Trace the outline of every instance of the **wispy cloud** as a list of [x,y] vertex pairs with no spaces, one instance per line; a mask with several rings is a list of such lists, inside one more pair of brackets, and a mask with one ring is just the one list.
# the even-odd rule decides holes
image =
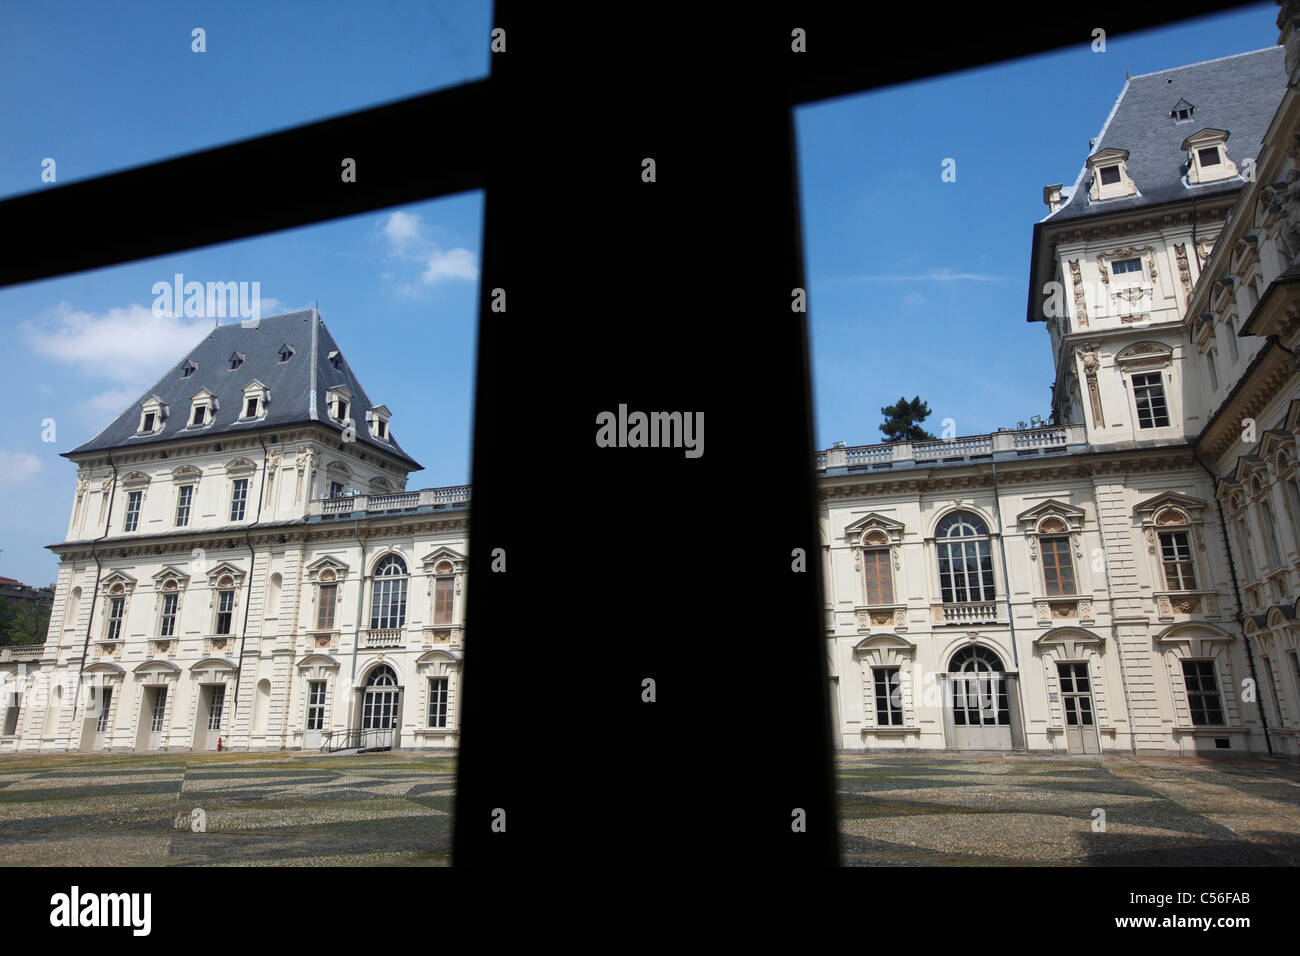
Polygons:
[[90,397],[85,406],[99,418],[104,412],[117,413],[199,341],[213,325],[211,318],[191,318],[154,314],[150,305],[135,304],[98,313],[77,310],[62,302],[46,314],[18,325],[21,338],[36,355],[70,367],[79,377],[78,387],[97,379],[112,382],[116,387]]
[[42,470],[43,466],[41,459],[35,455],[28,453],[16,452],[0,449],[0,487],[19,484],[33,478]]
[[1011,281],[1009,277],[967,272],[955,272],[946,268],[915,274],[887,274],[871,275],[861,274],[844,277],[839,281],[860,282],[941,282],[960,281],[993,282]]
[[[424,286],[431,286],[448,279],[474,280],[478,278],[477,256],[463,246],[445,250],[430,238],[420,215],[397,211],[390,214],[384,223],[382,231],[388,242],[388,254],[391,258],[411,263],[418,263],[422,268],[418,282]],[[412,282],[399,284],[396,291],[408,295],[418,294],[420,286]]]
[[924,296],[919,293],[909,293],[903,300],[903,305],[908,306],[924,304],[928,301],[925,296]]

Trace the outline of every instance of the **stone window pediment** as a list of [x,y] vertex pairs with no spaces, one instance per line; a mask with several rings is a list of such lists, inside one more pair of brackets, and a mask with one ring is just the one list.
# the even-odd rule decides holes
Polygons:
[[256,468],[255,463],[245,458],[240,457],[228,462],[225,467],[227,476],[233,479],[249,477],[255,472]]
[[1115,362],[1125,372],[1161,369],[1170,365],[1173,357],[1172,347],[1153,341],[1143,341],[1129,346],[1115,355]]
[[264,417],[267,411],[271,395],[270,390],[259,381],[255,379],[245,386],[242,390],[243,399],[240,414],[240,420],[249,420]]
[[115,570],[104,576],[99,588],[102,595],[116,594],[120,595],[124,594],[129,595],[136,585],[137,581],[134,577],[120,570]]
[[331,556],[324,556],[312,562],[305,567],[308,579],[314,582],[320,581],[327,570],[333,577],[328,579],[323,583],[337,583],[343,581],[350,570],[349,565]]
[[151,479],[149,475],[138,471],[129,473],[121,477],[120,482],[121,486],[127,490],[142,490],[150,484]]
[[1039,553],[1039,539],[1043,536],[1057,536],[1068,535],[1075,558],[1082,559],[1081,539],[1086,513],[1080,508],[1053,499],[1049,499],[1017,515],[1017,525],[1026,539],[1031,561],[1036,561]]
[[219,586],[222,577],[230,577],[234,586],[237,590],[245,575],[244,571],[231,563],[223,561],[205,572],[211,587],[215,588]]
[[139,423],[137,429],[137,434],[146,435],[152,435],[161,432],[168,414],[168,406],[160,397],[155,394],[142,403]]
[[169,582],[173,582],[176,588],[183,589],[188,585],[190,577],[187,573],[169,564],[151,576],[156,588],[160,590]]

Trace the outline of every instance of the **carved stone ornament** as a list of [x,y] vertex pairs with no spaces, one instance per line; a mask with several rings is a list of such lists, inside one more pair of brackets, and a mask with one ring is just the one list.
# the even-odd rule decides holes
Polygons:
[[1105,423],[1101,402],[1097,373],[1100,363],[1099,352],[1096,345],[1079,347],[1078,353],[1082,361],[1095,426],[1099,428],[1104,427]]
[[1174,246],[1180,281],[1184,292],[1185,299],[1190,301],[1192,289],[1188,256],[1185,244],[1179,243]]
[[[1087,327],[1088,323],[1088,317],[1079,260],[1070,260],[1069,264],[1072,280],[1077,323],[1080,328]],[[1103,269],[1103,279],[1105,277]]]

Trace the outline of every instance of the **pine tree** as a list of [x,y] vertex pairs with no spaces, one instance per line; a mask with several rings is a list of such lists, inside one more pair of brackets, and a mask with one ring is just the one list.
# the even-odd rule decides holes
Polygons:
[[935,440],[935,436],[921,428],[920,423],[930,415],[931,411],[928,405],[917,396],[909,401],[901,395],[897,404],[883,407],[881,411],[886,420],[879,426],[885,442]]

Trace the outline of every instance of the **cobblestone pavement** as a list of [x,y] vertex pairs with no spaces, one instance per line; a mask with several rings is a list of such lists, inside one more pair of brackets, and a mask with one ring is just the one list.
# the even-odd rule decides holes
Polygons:
[[[846,865],[933,866],[1059,865],[1248,866],[1300,865],[1300,765],[1259,759],[1112,756],[1096,757],[840,754],[837,758],[842,860]],[[1093,830],[1096,809],[1104,810],[1105,831]]]
[[[279,754],[165,754],[0,756],[0,865],[445,865],[449,862],[455,757],[397,753],[342,756]],[[206,812],[206,832],[192,832],[189,817],[196,807]]]
[[[0,865],[446,865],[449,860],[455,761],[454,756],[400,752],[336,757],[294,754],[165,754],[0,756]],[[1300,865],[1300,767],[1293,763],[1229,758],[989,756],[951,754],[855,755],[837,756],[843,861],[849,865]],[[195,807],[206,811],[207,832],[191,832],[188,816]],[[1105,810],[1105,831],[1094,831],[1094,810]]]

